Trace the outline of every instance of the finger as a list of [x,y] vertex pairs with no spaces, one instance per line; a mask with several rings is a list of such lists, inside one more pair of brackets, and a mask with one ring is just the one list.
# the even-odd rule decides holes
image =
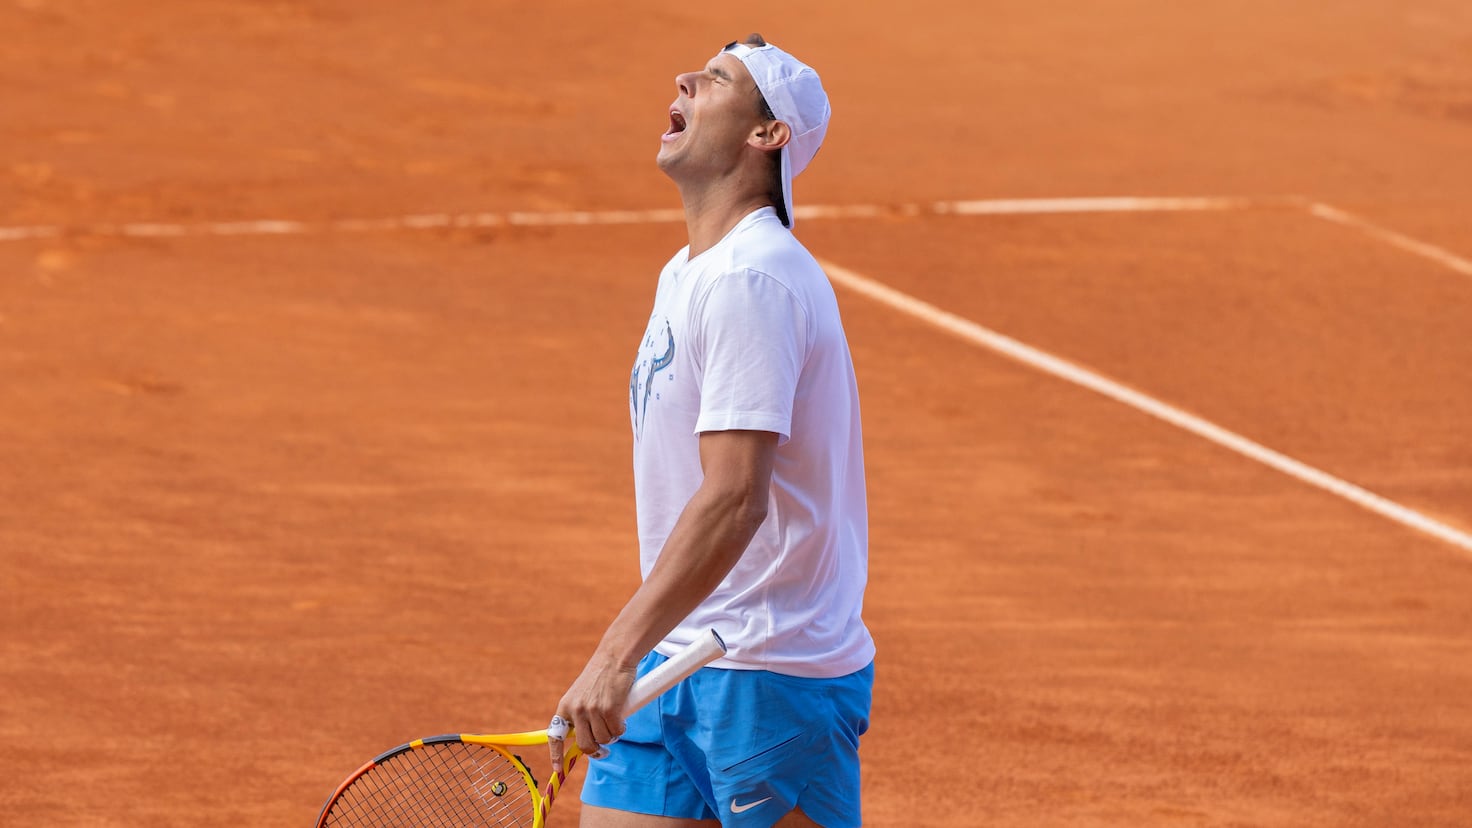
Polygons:
[[599,751],[601,744],[597,737],[598,728],[594,725],[594,720],[587,718],[583,718],[576,723],[572,733],[583,753],[590,756],[594,755]]
[[[611,737],[600,745],[595,752],[586,754],[592,759],[603,759],[608,757],[611,753],[610,746],[618,742],[622,737],[622,733]],[[622,721],[620,723],[621,730],[623,728]]]
[[622,717],[606,718],[590,718],[587,726],[588,730],[579,730],[580,733],[586,732],[591,734],[591,741],[595,743],[589,748],[579,737],[579,744],[589,756],[595,756],[601,749],[618,741],[626,730],[626,726]]
[[563,766],[563,761],[565,754],[565,739],[568,734],[570,727],[566,719],[559,715],[554,715],[547,729],[548,735],[548,742],[551,764],[554,773],[559,772]]

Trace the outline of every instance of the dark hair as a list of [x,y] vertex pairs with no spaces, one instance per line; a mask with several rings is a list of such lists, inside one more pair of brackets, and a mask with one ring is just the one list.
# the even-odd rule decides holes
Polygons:
[[726,51],[737,45],[742,44],[750,46],[754,48],[759,48],[768,45],[759,33],[752,33],[743,41],[732,41],[725,46],[722,51]]

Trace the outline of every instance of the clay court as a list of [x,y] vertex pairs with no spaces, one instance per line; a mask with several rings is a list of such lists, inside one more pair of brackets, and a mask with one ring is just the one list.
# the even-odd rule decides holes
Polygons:
[[[539,728],[637,579],[626,379],[659,268],[685,240],[677,193],[652,163],[678,72],[698,68],[724,43],[757,30],[820,69],[836,111],[823,153],[797,183],[798,235],[833,275],[863,393],[872,537],[867,617],[880,647],[873,728],[863,745],[868,826],[1461,826],[1472,824],[1472,9],[1462,0],[768,3],[718,5],[466,2],[0,0],[0,691],[0,824],[61,826],[309,825],[341,777],[389,746],[432,733]],[[577,824],[577,797],[559,799],[553,825]]]

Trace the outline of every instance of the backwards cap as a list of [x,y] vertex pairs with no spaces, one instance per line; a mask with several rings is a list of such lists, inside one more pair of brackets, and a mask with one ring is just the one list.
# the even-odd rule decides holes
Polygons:
[[815,71],[784,51],[770,44],[755,46],[736,42],[723,51],[741,60],[751,75],[775,118],[788,126],[791,132],[790,141],[780,150],[784,206],[789,229],[795,222],[791,181],[806,168],[821,146],[831,114],[828,98]]

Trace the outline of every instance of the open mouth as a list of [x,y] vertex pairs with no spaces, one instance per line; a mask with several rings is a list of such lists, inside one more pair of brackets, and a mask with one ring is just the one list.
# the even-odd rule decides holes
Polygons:
[[672,108],[669,113],[670,122],[667,132],[662,136],[664,140],[669,141],[673,140],[686,129],[687,125],[685,117],[679,110]]

